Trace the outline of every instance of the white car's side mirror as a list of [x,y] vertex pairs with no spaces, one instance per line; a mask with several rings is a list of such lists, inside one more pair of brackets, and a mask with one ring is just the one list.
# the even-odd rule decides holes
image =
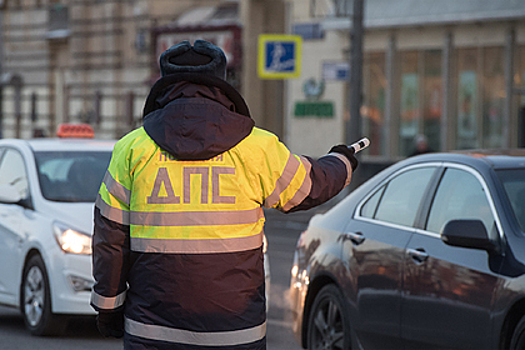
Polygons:
[[19,203],[22,198],[19,192],[14,186],[10,185],[0,185],[0,202],[3,203]]

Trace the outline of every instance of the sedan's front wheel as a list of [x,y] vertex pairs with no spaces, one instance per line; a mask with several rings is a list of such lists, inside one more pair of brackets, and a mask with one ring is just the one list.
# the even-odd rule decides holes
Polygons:
[[315,299],[309,317],[307,335],[308,349],[313,350],[347,350],[351,349],[350,312],[342,294],[336,286],[332,285],[325,285]]
[[521,350],[525,349],[525,317],[524,315],[518,323],[515,329],[511,339],[510,349],[513,350]]
[[67,319],[63,316],[53,314],[51,310],[51,299],[49,281],[43,260],[39,255],[34,255],[29,260],[25,266],[21,291],[21,297],[20,304],[26,327],[30,330],[31,334],[40,336],[49,335],[60,335],[65,329],[67,325]]

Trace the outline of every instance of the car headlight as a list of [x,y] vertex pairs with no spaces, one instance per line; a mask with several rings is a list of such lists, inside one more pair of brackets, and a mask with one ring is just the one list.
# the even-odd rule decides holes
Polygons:
[[55,236],[57,242],[62,250],[67,253],[82,254],[88,255],[92,253],[91,243],[92,241],[91,236],[73,229],[65,225],[55,222],[53,225],[53,229]]

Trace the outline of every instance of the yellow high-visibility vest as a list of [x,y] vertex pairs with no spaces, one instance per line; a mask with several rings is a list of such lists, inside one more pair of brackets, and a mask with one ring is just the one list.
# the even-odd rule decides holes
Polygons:
[[102,215],[113,221],[130,226],[131,250],[138,252],[173,253],[225,253],[255,249],[261,246],[264,221],[262,207],[275,208],[286,211],[301,203],[310,192],[311,182],[309,173],[311,166],[306,158],[291,154],[275,135],[258,128],[253,128],[251,134],[231,149],[209,160],[189,161],[178,160],[158,147],[142,127],[125,136],[115,145],[111,161],[99,192],[96,204]]

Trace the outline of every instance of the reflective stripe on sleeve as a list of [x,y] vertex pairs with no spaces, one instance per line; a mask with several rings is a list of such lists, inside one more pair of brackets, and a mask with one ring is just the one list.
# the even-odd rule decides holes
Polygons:
[[218,332],[197,332],[155,325],[149,325],[126,318],[125,321],[125,330],[128,334],[148,339],[184,344],[190,344],[196,346],[232,346],[251,343],[259,340],[265,337],[266,331],[266,322],[258,326],[241,330]]
[[95,205],[100,211],[101,215],[111,220],[124,225],[130,225],[130,212],[126,210],[115,208],[107,204],[102,198],[99,193]]
[[276,182],[275,190],[265,199],[264,204],[264,208],[270,208],[279,202],[281,193],[289,186],[301,164],[299,160],[292,154],[290,154],[282,174]]
[[154,253],[194,254],[219,253],[227,253],[251,250],[261,247],[263,242],[262,233],[246,237],[240,237],[224,239],[155,239],[131,237],[131,250],[135,252]]
[[312,183],[310,175],[311,170],[312,166],[310,162],[307,158],[300,156],[301,161],[305,167],[306,171],[305,179],[299,189],[296,193],[283,207],[282,211],[285,212],[300,204],[310,193],[312,187]]
[[256,208],[248,210],[228,211],[195,211],[173,212],[161,212],[131,211],[129,222],[132,225],[159,226],[191,226],[214,225],[239,225],[256,223],[265,216],[261,207]]
[[99,294],[92,290],[91,297],[91,303],[97,307],[101,309],[107,309],[105,310],[115,309],[123,305],[126,298],[126,291],[125,291],[114,297],[105,297]]
[[130,204],[131,191],[126,188],[115,180],[111,174],[108,169],[105,175],[103,181],[109,193],[110,193],[115,197],[128,205]]
[[335,153],[330,153],[324,156],[324,157],[331,156],[335,157],[342,161],[345,164],[347,172],[347,176],[345,184],[345,188],[351,181],[352,171],[352,167],[350,162],[348,158],[344,155],[339,153],[333,152]]

